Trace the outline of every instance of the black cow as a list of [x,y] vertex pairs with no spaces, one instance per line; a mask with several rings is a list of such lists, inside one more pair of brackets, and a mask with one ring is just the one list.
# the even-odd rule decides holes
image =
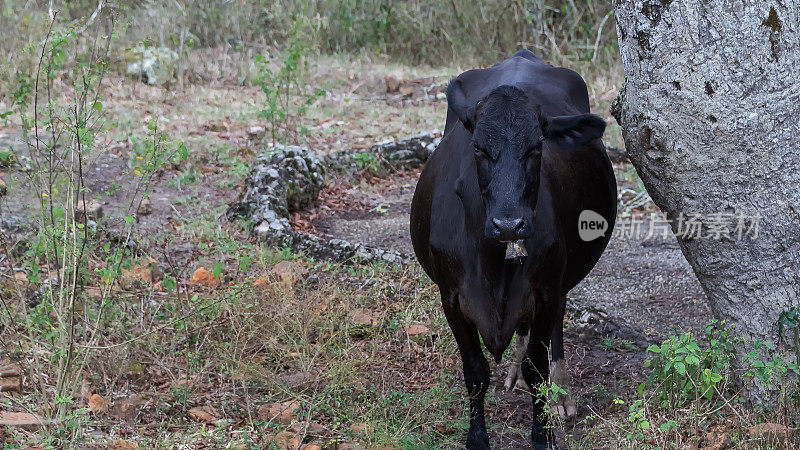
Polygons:
[[[553,336],[553,365],[563,369],[563,319],[567,292],[589,273],[606,247],[616,216],[616,182],[601,139],[606,122],[590,113],[586,84],[576,72],[543,64],[529,50],[520,50],[507,60],[489,68],[466,71],[451,81],[447,90],[448,107],[444,137],[421,174],[411,206],[411,234],[414,250],[424,270],[439,287],[445,315],[459,345],[470,406],[470,427],[467,448],[490,448],[484,417],[484,398],[490,379],[490,369],[479,340],[499,363],[516,330],[519,342],[528,341],[521,365],[521,373],[533,393],[549,376],[547,348]],[[533,395],[533,448],[552,448],[556,446],[552,431],[548,429],[544,401]],[[592,224],[605,230],[605,234],[580,237],[579,217],[587,209],[603,217]]]

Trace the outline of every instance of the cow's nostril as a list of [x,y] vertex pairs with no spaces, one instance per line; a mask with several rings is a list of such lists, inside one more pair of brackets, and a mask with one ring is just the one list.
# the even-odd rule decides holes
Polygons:
[[522,218],[504,219],[492,218],[492,222],[496,228],[500,238],[508,238],[513,240],[517,238],[515,237],[522,227],[524,222]]

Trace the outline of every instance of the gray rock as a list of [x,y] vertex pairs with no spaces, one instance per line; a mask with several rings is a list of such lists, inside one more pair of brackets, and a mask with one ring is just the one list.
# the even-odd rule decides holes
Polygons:
[[[313,235],[292,230],[288,219],[291,213],[311,206],[316,200],[324,182],[326,168],[333,168],[341,173],[356,174],[361,170],[354,156],[365,151],[343,151],[321,158],[305,148],[294,146],[276,146],[258,156],[247,180],[240,201],[230,206],[226,214],[229,220],[239,217],[248,220],[253,226],[252,231],[262,240],[272,245],[289,247],[296,251],[320,259],[343,261],[358,259],[365,261],[380,261],[393,264],[408,260],[408,256],[401,253],[337,239],[326,239]],[[425,163],[440,141],[440,132],[436,131],[398,141],[389,140],[374,145],[365,152],[375,155],[377,164],[386,174],[403,169],[418,167]]]
[[324,168],[322,160],[305,148],[294,146],[276,146],[258,156],[245,185],[245,191],[240,202],[231,206],[227,212],[228,218],[241,217],[250,221],[259,235],[274,234],[279,237],[291,231],[288,219],[290,213],[310,206],[315,202],[324,182]]
[[389,140],[377,143],[368,149],[360,151],[346,150],[332,154],[327,158],[331,166],[345,173],[356,173],[364,168],[359,166],[359,162],[364,160],[362,154],[366,153],[374,156],[375,166],[387,174],[395,171],[417,167],[425,163],[441,140],[441,134],[437,129],[431,132],[417,135],[398,141]]
[[177,64],[179,57],[177,53],[166,47],[150,48],[141,46],[129,51],[124,55],[126,59],[130,61],[125,72],[128,76],[140,78],[144,83],[152,85],[162,85],[172,80],[175,74]]

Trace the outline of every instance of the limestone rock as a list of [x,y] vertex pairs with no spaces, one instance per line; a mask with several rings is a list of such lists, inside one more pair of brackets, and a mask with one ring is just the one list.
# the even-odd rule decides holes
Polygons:
[[177,64],[179,57],[177,53],[166,47],[150,48],[140,46],[135,49],[126,52],[123,56],[129,63],[126,70],[127,75],[133,77],[139,77],[142,82],[151,85],[163,85],[172,80],[175,74]]

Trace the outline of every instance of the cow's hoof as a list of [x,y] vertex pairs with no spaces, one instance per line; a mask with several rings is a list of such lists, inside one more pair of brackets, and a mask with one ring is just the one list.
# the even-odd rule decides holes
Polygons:
[[[566,368],[565,361],[561,359],[550,363],[550,380],[563,389],[568,390],[571,380]],[[558,400],[552,404],[553,411],[562,419],[569,419],[576,416],[577,412],[576,404],[573,398],[567,395],[559,395]]]
[[519,365],[513,362],[509,369],[509,373],[505,379],[504,384],[505,391],[508,392],[519,389],[520,390],[527,391],[528,387],[522,376],[522,372]]
[[553,411],[558,415],[561,419],[566,420],[570,419],[576,416],[577,410],[575,401],[571,398],[563,395],[561,395],[558,400],[552,406]]
[[476,430],[469,433],[467,437],[466,448],[470,450],[485,450],[490,449],[488,433],[484,430]]
[[554,433],[549,429],[545,429],[538,432],[534,431],[532,434],[532,448],[535,450],[558,450]]

